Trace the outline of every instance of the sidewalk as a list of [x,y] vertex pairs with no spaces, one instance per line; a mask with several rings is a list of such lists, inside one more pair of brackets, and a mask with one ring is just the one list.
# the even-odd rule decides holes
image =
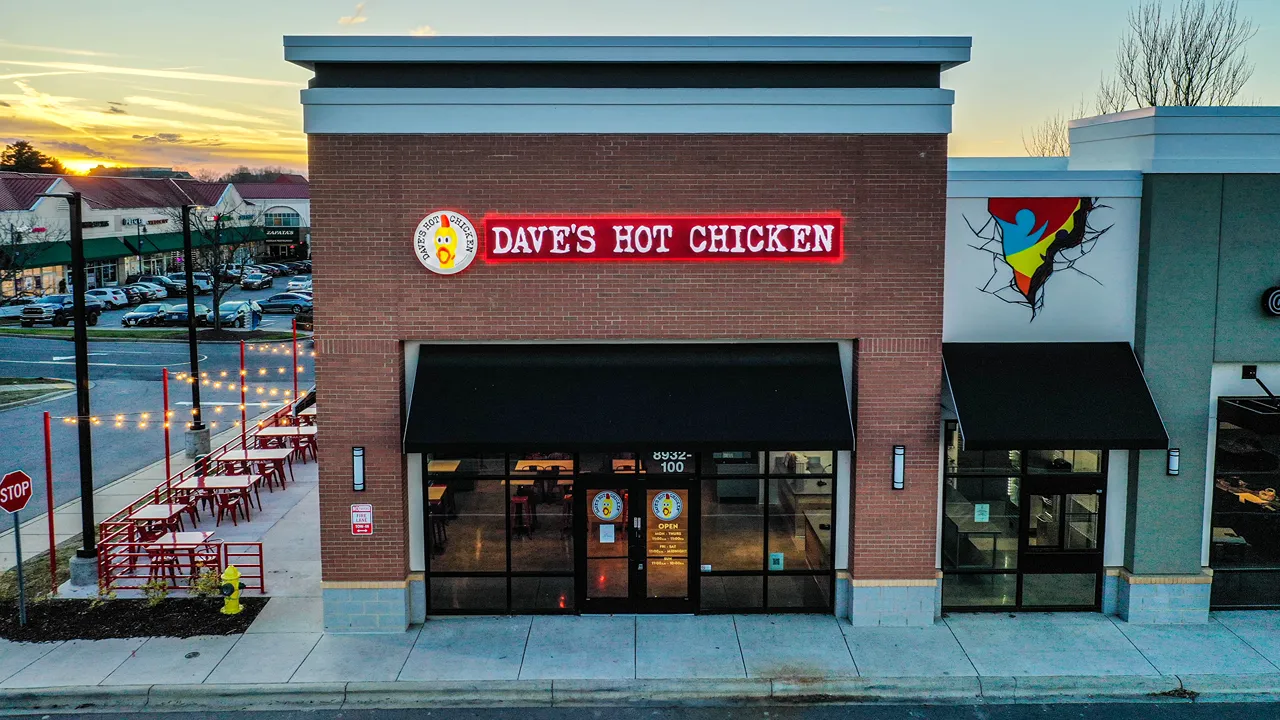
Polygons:
[[263,497],[264,509],[251,523],[217,528],[220,537],[263,540],[271,600],[246,633],[238,636],[26,643],[0,642],[0,712],[90,706],[99,709],[240,709],[643,704],[647,705],[836,702],[996,703],[1125,700],[1148,702],[1227,701],[1280,701],[1280,611],[1220,612],[1200,626],[1139,626],[1096,613],[955,614],[928,628],[855,627],[826,615],[728,615],[439,617],[399,635],[326,634],[322,630],[319,564],[317,464],[295,465],[297,483]]

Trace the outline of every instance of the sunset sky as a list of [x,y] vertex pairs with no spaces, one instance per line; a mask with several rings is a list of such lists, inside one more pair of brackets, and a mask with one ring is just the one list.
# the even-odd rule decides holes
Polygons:
[[[1100,74],[1111,67],[1130,1],[1124,0],[805,0],[470,0],[450,3],[421,0],[225,0],[214,4],[174,0],[0,0],[0,144],[26,138],[77,172],[101,164],[152,165],[221,171],[237,165],[281,165],[305,172],[307,154],[298,95],[310,73],[283,61],[282,38],[285,34],[597,35],[971,35],[974,39],[973,61],[944,75],[944,85],[957,91],[952,155],[1022,155],[1021,135],[1054,111],[1067,111],[1083,97],[1090,106]],[[1280,105],[1280,74],[1266,70],[1280,67],[1280,0],[1240,0],[1241,10],[1260,26],[1249,52],[1258,69],[1243,98],[1255,104]]]

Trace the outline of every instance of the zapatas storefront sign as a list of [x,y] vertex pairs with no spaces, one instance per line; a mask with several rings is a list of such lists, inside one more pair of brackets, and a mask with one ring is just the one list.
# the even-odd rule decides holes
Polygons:
[[582,216],[576,215],[530,216],[487,215],[483,222],[485,262],[553,261],[711,261],[768,260],[840,262],[843,252],[843,217],[837,213],[804,213],[798,214],[698,216]]

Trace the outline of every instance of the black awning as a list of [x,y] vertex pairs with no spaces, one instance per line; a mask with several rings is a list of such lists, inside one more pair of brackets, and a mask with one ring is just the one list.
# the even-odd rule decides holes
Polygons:
[[470,452],[525,449],[552,450],[607,450],[663,448],[717,450],[752,449],[852,449],[854,438],[837,345],[830,344],[680,344],[422,345],[405,433],[404,452]]
[[1126,343],[944,343],[944,362],[966,450],[1099,448],[1160,449],[1168,447],[1167,434],[1131,347]]

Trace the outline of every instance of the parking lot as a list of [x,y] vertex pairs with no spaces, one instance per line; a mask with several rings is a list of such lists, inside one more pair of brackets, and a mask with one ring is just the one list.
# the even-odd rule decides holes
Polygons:
[[[257,290],[243,290],[238,286],[223,291],[222,302],[246,300],[261,301],[276,294],[285,292],[289,281],[294,276],[275,277],[273,287]],[[291,327],[292,314],[263,314],[261,329],[272,330],[287,330]],[[124,315],[134,308],[130,307],[106,311],[101,314],[97,328],[118,328],[123,327],[121,322]],[[172,297],[161,300],[144,301],[185,307],[185,297]],[[213,304],[213,294],[196,295],[196,303],[211,309]],[[129,328],[141,333],[164,328],[146,326]]]

